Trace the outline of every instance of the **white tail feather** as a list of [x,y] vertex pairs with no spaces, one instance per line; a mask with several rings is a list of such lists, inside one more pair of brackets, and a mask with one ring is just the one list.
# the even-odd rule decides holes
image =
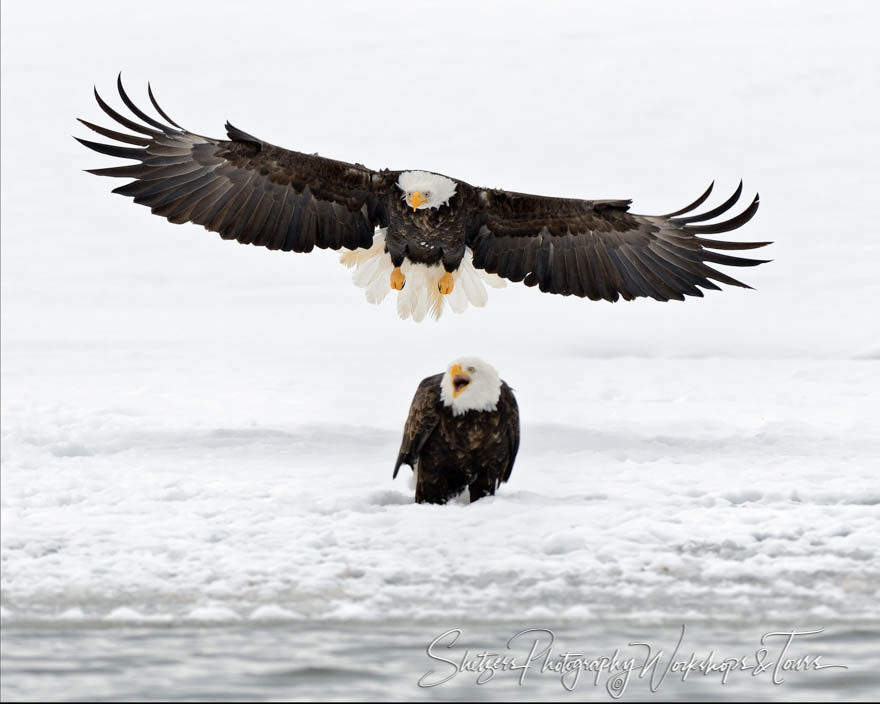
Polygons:
[[[421,322],[429,312],[434,319],[440,319],[446,301],[454,312],[460,313],[467,309],[468,304],[478,307],[485,306],[488,300],[487,284],[495,288],[503,288],[507,283],[496,275],[474,268],[472,252],[467,248],[459,268],[452,273],[454,284],[451,294],[444,295],[439,292],[438,283],[445,271],[441,264],[429,266],[404,260],[401,270],[406,278],[406,284],[397,297],[398,314],[404,319],[411,317],[417,322]],[[376,304],[381,303],[390,291],[390,275],[394,268],[390,256],[385,250],[385,230],[379,230],[374,237],[372,246],[368,249],[359,249],[342,254],[340,260],[347,267],[354,268],[352,279],[356,286],[364,288],[368,302]]]

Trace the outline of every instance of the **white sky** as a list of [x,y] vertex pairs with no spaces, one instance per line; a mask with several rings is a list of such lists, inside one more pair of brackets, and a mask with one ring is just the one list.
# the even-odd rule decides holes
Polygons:
[[[880,53],[875,47],[879,13],[874,3],[508,3],[264,4],[159,2],[149,4],[12,2],[3,4],[2,211],[3,336],[6,343],[53,339],[91,341],[106,335],[143,336],[144,316],[122,319],[118,305],[159,307],[164,323],[150,335],[193,334],[187,307],[225,311],[247,303],[241,324],[253,322],[253,303],[263,310],[253,333],[297,319],[304,306],[331,305],[334,324],[437,348],[453,335],[478,352],[497,334],[529,334],[579,354],[848,356],[880,353],[877,330],[869,325],[877,295],[878,228],[872,214],[880,159],[877,118]],[[224,119],[277,144],[375,166],[434,169],[478,184],[556,195],[634,198],[634,212],[665,213],[691,201],[714,177],[720,201],[743,177],[746,197],[758,190],[763,198],[759,215],[735,237],[778,243],[762,251],[777,261],[757,269],[733,271],[759,290],[710,293],[706,300],[661,306],[650,301],[611,305],[545,296],[517,285],[493,294],[487,309],[416,329],[398,322],[390,300],[379,310],[366,306],[332,253],[285,255],[227,243],[195,226],[172,226],[109,191],[120,182],[91,177],[80,170],[112,162],[77,145],[70,135],[90,136],[73,118],[107,122],[89,94],[93,83],[117,106],[113,79],[122,68],[131,94],[144,102],[147,79],[170,115],[192,130],[220,137]],[[116,331],[95,330],[97,320]]]

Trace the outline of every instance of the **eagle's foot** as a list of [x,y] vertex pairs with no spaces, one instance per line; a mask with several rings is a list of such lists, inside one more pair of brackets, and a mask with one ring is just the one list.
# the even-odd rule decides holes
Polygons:
[[390,285],[392,289],[399,291],[403,289],[406,281],[406,278],[400,267],[395,267],[390,276]]
[[438,288],[440,293],[445,295],[451,293],[454,287],[454,280],[452,274],[446,271],[440,278],[438,282]]

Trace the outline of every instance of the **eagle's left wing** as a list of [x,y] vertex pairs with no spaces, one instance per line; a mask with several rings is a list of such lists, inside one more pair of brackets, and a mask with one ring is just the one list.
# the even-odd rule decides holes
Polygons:
[[159,115],[170,124],[154,119],[137,107],[125,93],[120,78],[117,82],[120,98],[141,122],[123,116],[106,104],[95,90],[95,96],[101,109],[119,124],[137,134],[121,133],[80,119],[85,126],[104,136],[132,147],[77,140],[97,152],[139,162],[133,165],[90,170],[92,174],[135,179],[113,191],[128,196],[174,223],[194,222],[226,239],[287,251],[307,252],[315,248],[370,248],[376,226],[385,226],[384,197],[398,175],[388,171],[375,172],[363,166],[284,149],[264,142],[226,123],[228,140],[203,137],[177,126],[158,105],[150,89],[149,97]]
[[498,407],[502,417],[508,419],[505,430],[507,440],[508,460],[503,474],[497,483],[505,482],[509,480],[519,447],[520,441],[520,430],[518,405],[511,388],[503,381],[499,398]]
[[510,280],[540,287],[540,291],[612,301],[646,296],[662,301],[683,300],[685,295],[702,296],[700,288],[719,289],[713,281],[744,287],[749,286],[707,265],[753,266],[766,261],[731,256],[711,250],[750,249],[765,246],[770,242],[735,242],[703,238],[704,235],[732,231],[749,221],[758,209],[758,196],[738,215],[722,222],[699,224],[728,212],[742,194],[742,182],[732,197],[719,206],[701,214],[681,217],[699,207],[712,192],[712,186],[688,207],[664,216],[646,216],[629,213],[629,200],[584,200],[546,197],[487,189],[468,190],[473,213],[467,237],[475,266]]

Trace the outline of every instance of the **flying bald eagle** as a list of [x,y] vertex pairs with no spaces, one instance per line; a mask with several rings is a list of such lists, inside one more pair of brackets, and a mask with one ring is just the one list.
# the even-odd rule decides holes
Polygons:
[[314,248],[349,249],[341,261],[355,270],[353,277],[371,302],[380,303],[391,289],[398,290],[398,314],[421,321],[429,311],[438,318],[446,300],[455,312],[487,303],[486,284],[504,286],[503,278],[551,293],[614,301],[648,296],[660,301],[703,295],[701,289],[720,289],[714,282],[750,288],[709,265],[752,266],[767,261],[732,256],[712,250],[746,250],[764,246],[770,242],[734,242],[703,237],[736,229],[751,219],[759,207],[758,195],[739,215],[716,223],[704,223],[730,211],[742,194],[742,183],[725,203],[699,214],[691,215],[710,195],[712,186],[689,206],[660,217],[629,213],[630,200],[587,200],[538,196],[472,186],[462,181],[426,171],[374,171],[364,166],[279,148],[226,123],[227,140],[203,137],[178,126],[159,106],[148,85],[149,98],[163,122],[146,114],[125,94],[120,77],[116,82],[121,100],[140,122],[119,114],[94,91],[100,108],[118,123],[137,134],[123,133],[80,120],[86,127],[125,146],[77,140],[97,152],[138,162],[132,165],[89,170],[98,175],[135,179],[113,191],[128,196],[174,223],[194,222],[228,239],[285,251],[308,252]]
[[495,493],[498,486],[509,479],[519,445],[519,411],[513,392],[493,367],[477,358],[461,358],[450,364],[445,373],[428,377],[421,382],[412,401],[393,475],[395,479],[402,464],[407,464],[417,473],[415,502],[442,504],[468,488],[471,502]]

